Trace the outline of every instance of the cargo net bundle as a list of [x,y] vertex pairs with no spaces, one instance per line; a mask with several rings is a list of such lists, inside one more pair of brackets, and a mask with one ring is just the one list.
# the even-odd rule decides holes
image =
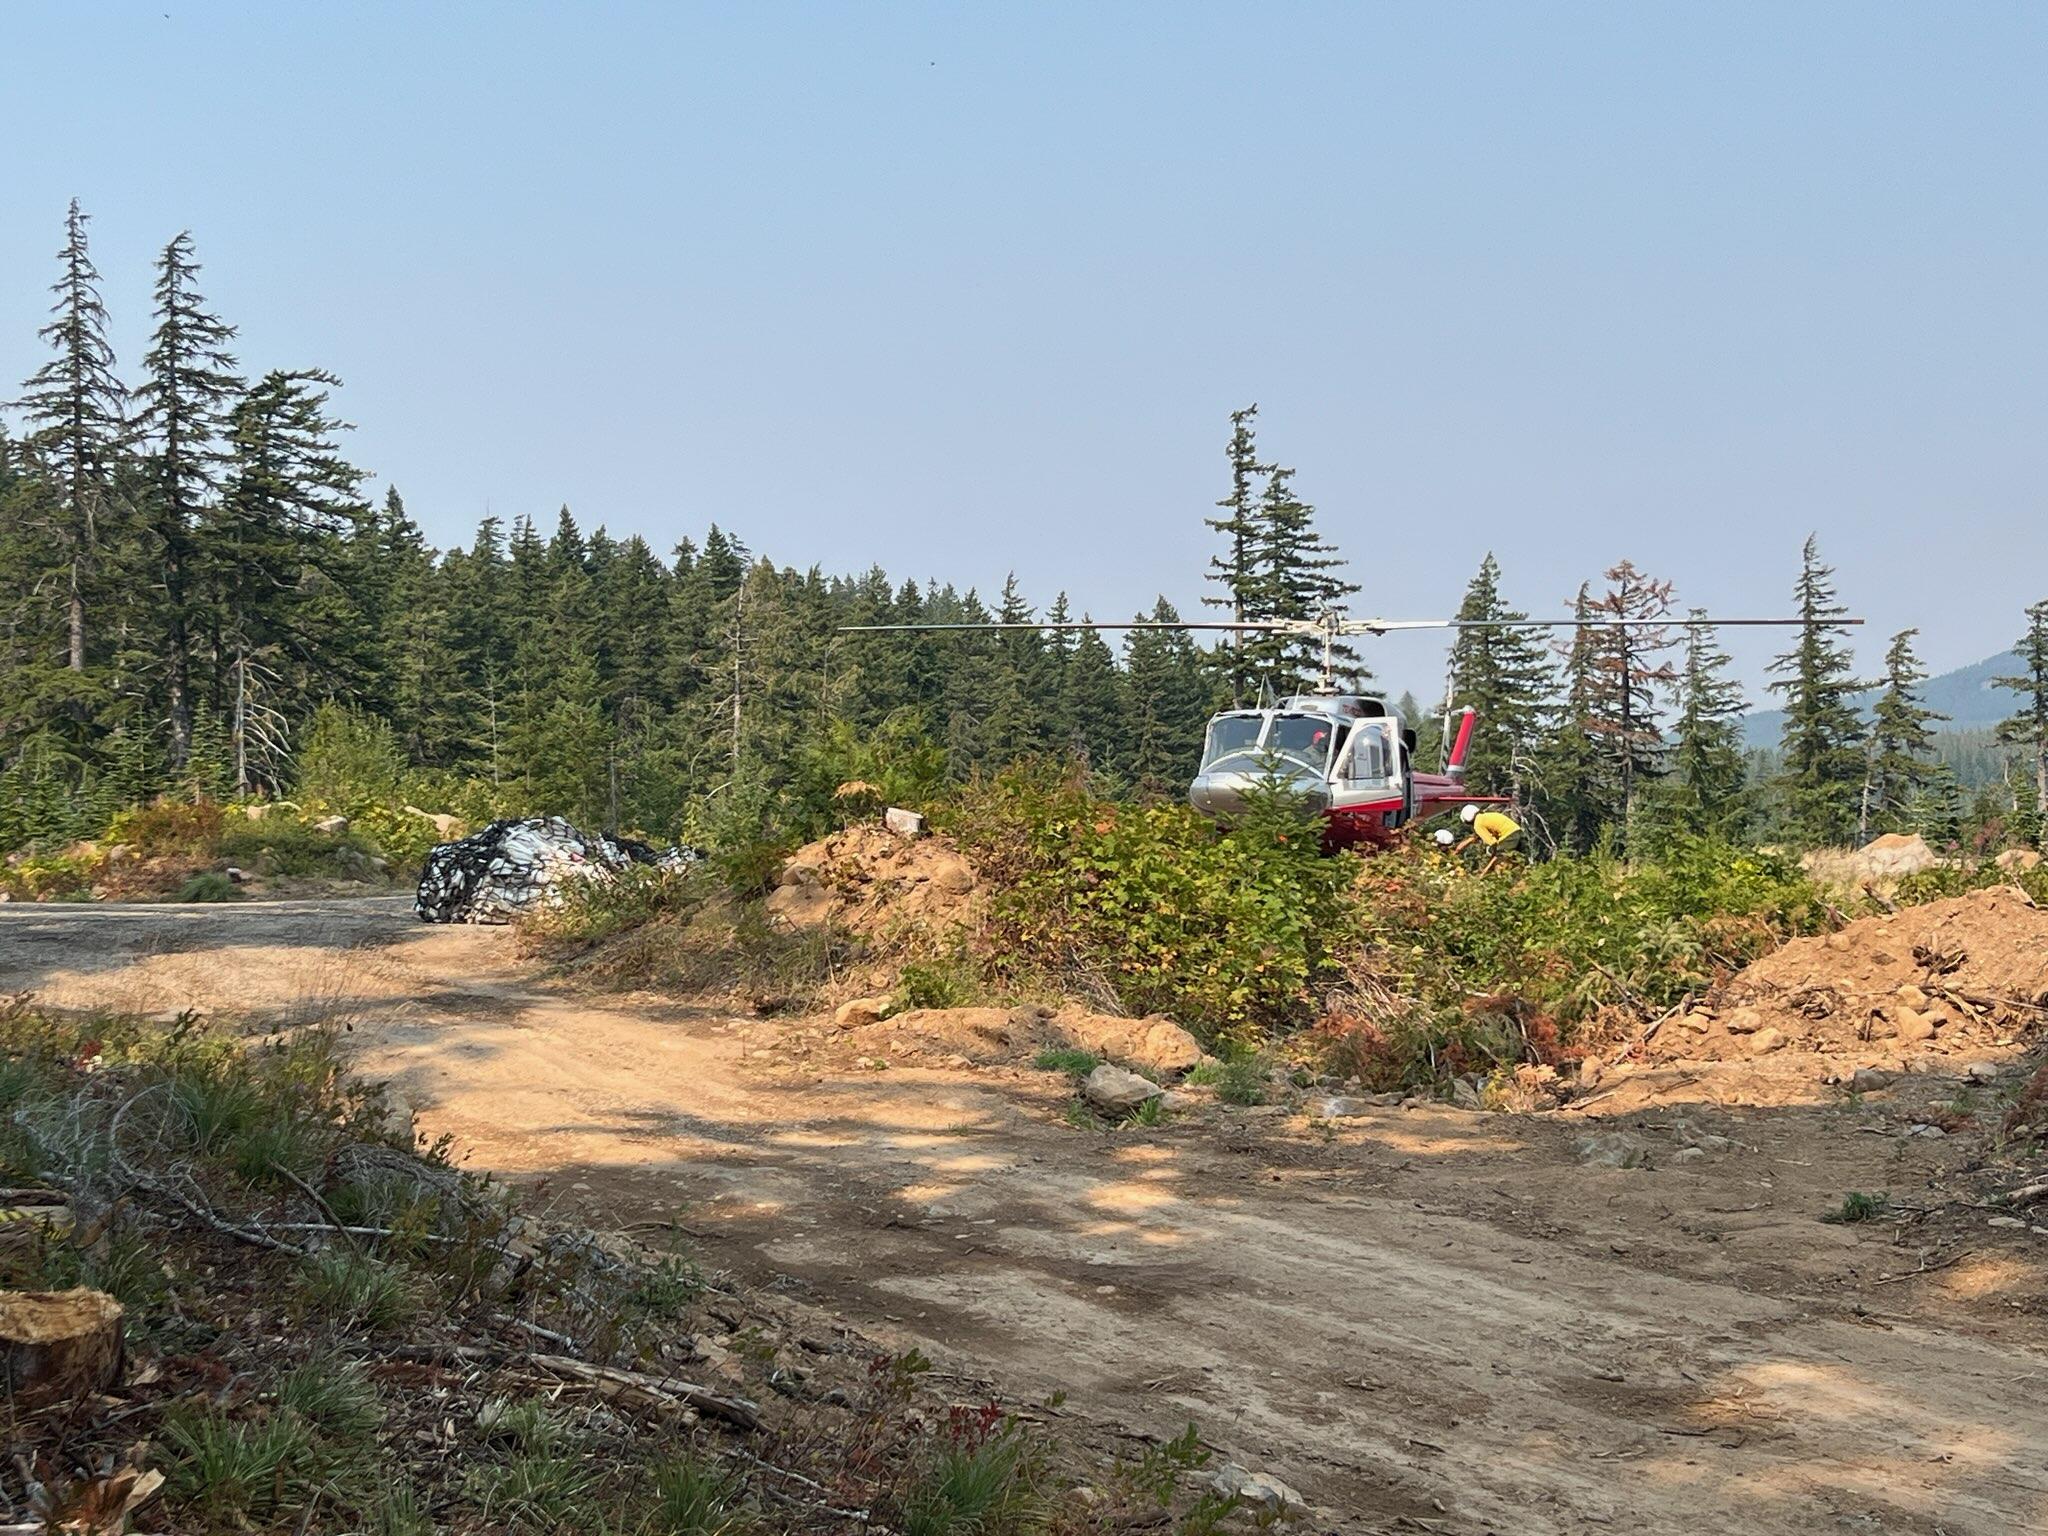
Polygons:
[[435,846],[426,857],[414,903],[419,917],[427,922],[497,924],[511,922],[522,913],[549,900],[564,885],[586,881],[609,882],[635,864],[677,873],[698,861],[696,852],[678,847],[660,849],[633,839],[586,833],[560,817],[498,820],[466,838]]

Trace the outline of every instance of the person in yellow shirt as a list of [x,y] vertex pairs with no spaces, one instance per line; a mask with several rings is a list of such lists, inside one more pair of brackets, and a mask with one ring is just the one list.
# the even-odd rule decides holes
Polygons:
[[1490,866],[1496,857],[1514,849],[1520,844],[1522,829],[1511,817],[1500,811],[1467,803],[1461,810],[1461,818],[1471,831],[1454,852],[1461,851],[1476,841],[1487,851],[1484,865]]

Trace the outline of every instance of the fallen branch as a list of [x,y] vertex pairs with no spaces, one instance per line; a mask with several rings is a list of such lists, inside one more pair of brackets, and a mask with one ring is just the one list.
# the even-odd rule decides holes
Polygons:
[[702,1412],[749,1431],[760,1426],[759,1406],[746,1399],[725,1395],[698,1384],[675,1378],[595,1364],[564,1355],[464,1345],[401,1346],[383,1351],[388,1357],[432,1364],[473,1363],[497,1367],[528,1365],[577,1380],[616,1383],[676,1399]]
[[1934,1264],[1924,1264],[1916,1270],[1877,1277],[1874,1283],[1880,1284],[1892,1283],[1933,1273],[1950,1267],[1969,1255],[1973,1250],[1963,1249]]
[[2048,1178],[2019,1186],[1998,1196],[2000,1203],[2007,1205],[2023,1204],[2048,1195]]

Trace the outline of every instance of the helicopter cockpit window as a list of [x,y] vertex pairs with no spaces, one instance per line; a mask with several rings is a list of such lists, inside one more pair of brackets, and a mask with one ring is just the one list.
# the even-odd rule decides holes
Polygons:
[[1264,751],[1305,765],[1320,776],[1326,769],[1333,741],[1334,723],[1327,717],[1319,715],[1282,715],[1274,716],[1264,744]]
[[1203,771],[1207,771],[1225,759],[1240,756],[1248,758],[1255,753],[1264,722],[1263,717],[1256,715],[1229,715],[1214,719],[1209,727],[1208,742],[1202,764]]

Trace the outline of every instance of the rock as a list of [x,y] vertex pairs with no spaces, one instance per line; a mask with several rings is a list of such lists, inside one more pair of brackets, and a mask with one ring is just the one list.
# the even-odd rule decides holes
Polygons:
[[1731,1033],[1748,1034],[1757,1031],[1762,1025],[1761,1017],[1754,1008],[1745,1007],[1736,1009],[1725,1018],[1724,1023],[1727,1030]]
[[1948,1134],[1944,1128],[1933,1124],[1921,1123],[1912,1126],[1906,1134],[1931,1139],[1943,1139]]
[[950,895],[964,895],[973,890],[976,883],[974,875],[963,859],[945,859],[935,865],[930,876],[932,885],[937,889]]
[[1995,857],[1994,863],[1999,869],[2012,873],[2036,869],[2042,864],[2042,854],[2036,850],[2024,848],[2006,849]]
[[236,884],[243,884],[248,877],[245,871],[236,866],[230,865],[224,867],[222,872],[228,880]]
[[110,867],[124,864],[133,860],[137,855],[133,846],[123,843],[116,843],[106,850],[106,862]]
[[317,820],[312,823],[313,830],[328,836],[339,836],[347,833],[350,826],[349,818],[343,815],[332,815]]
[[1096,1067],[1083,1082],[1080,1092],[1089,1104],[1106,1114],[1127,1115],[1164,1092],[1159,1085],[1133,1072],[1112,1065],[1104,1064]]
[[1252,1472],[1233,1462],[1227,1462],[1209,1478],[1209,1489],[1223,1499],[1236,1498],[1244,1505],[1270,1511],[1305,1508],[1307,1502],[1300,1493],[1269,1474]]
[[1892,833],[1879,836],[1852,855],[1850,861],[1861,876],[1873,879],[1896,879],[1936,867],[1941,861],[1920,835]]
[[1310,1101],[1308,1112],[1311,1118],[1330,1119],[1357,1117],[1369,1113],[1375,1106],[1373,1102],[1363,1098],[1346,1096],[1332,1096]]
[[1899,987],[1894,994],[1900,1003],[1905,1007],[1916,1010],[1926,1009],[1929,1001],[1928,995],[1920,986],[1909,983]]
[[108,1388],[120,1373],[123,1348],[123,1307],[114,1297],[88,1287],[62,1291],[0,1291],[0,1386],[17,1406],[43,1406],[74,1402]]
[[796,929],[809,929],[823,926],[830,919],[833,903],[830,891],[815,883],[784,883],[771,892],[764,903],[765,912],[770,919]]
[[901,808],[891,807],[884,812],[883,822],[887,830],[907,840],[913,840],[923,835],[926,829],[926,819],[922,814]]
[[1963,1070],[1966,1077],[1975,1083],[1989,1083],[1995,1081],[2000,1074],[2000,1069],[1995,1063],[1981,1060],[1967,1064]]
[[834,1011],[834,1022],[841,1028],[851,1028],[879,1022],[890,1016],[891,1000],[885,997],[860,997],[844,1002]]
[[1206,1058],[1200,1044],[1192,1035],[1169,1019],[1156,1016],[1136,1020],[1066,1008],[1045,1022],[1044,1032],[1050,1043],[1087,1051],[1099,1057],[1125,1062],[1155,1075],[1175,1075],[1192,1069]]
[[1170,1112],[1182,1112],[1193,1108],[1204,1101],[1193,1093],[1179,1090],[1163,1090],[1159,1098],[1159,1102],[1162,1110]]
[[1676,1163],[1688,1163],[1702,1160],[1708,1155],[1705,1148],[1694,1145],[1678,1148],[1672,1155],[1671,1162]]
[[461,818],[448,813],[432,813],[406,803],[402,808],[407,813],[427,820],[434,826],[437,836],[444,841],[454,840],[461,835],[464,824]]
[[1771,1053],[1783,1048],[1787,1042],[1783,1032],[1775,1028],[1767,1027],[1756,1031],[1751,1037],[1749,1047],[1750,1054],[1757,1056]]
[[1896,1080],[1896,1074],[1879,1068],[1866,1067],[1855,1070],[1851,1077],[1848,1085],[1851,1092],[1864,1093],[1880,1091],[1891,1087]]
[[1587,1090],[1597,1088],[1604,1074],[1604,1065],[1598,1056],[1588,1056],[1580,1063],[1577,1082],[1580,1089]]
[[1987,1225],[1996,1228],[2016,1229],[2025,1228],[2028,1224],[2024,1219],[2007,1216],[1995,1216],[1988,1219]]
[[1623,1131],[1584,1136],[1575,1143],[1575,1150],[1580,1161],[1587,1166],[1621,1169],[1633,1169],[1647,1166],[1651,1150],[1649,1141],[1636,1133]]
[[1936,1027],[1932,1018],[1924,1012],[1906,1011],[1896,1024],[1896,1038],[1903,1043],[1917,1043],[1932,1039],[1936,1032]]
[[1480,1088],[1471,1081],[1470,1077],[1460,1077],[1452,1083],[1452,1102],[1459,1107],[1476,1110],[1484,1107],[1484,1096]]

